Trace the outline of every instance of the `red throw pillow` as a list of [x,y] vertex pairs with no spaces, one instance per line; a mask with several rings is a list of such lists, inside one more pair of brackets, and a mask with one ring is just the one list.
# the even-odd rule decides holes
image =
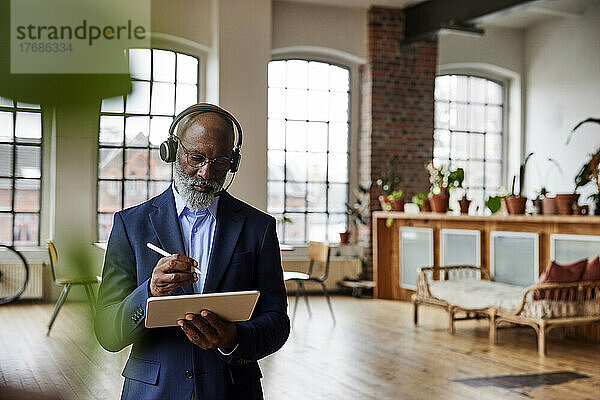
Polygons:
[[[551,263],[541,276],[540,275],[539,283],[561,283],[576,282],[580,280],[586,268],[588,261],[587,259],[582,259],[569,264],[559,264],[553,261]],[[558,300],[568,296],[568,300],[575,300],[577,289],[574,288],[567,293],[558,289],[552,290],[549,296],[550,299]],[[546,298],[545,291],[539,291],[534,294],[534,299],[542,299]]]
[[589,281],[600,280],[600,260],[597,255],[595,258],[588,260],[585,270],[581,278],[582,281]]
[[575,282],[580,280],[588,263],[588,259],[582,259],[571,263],[562,265],[552,261],[550,265],[539,278],[539,283],[556,283]]

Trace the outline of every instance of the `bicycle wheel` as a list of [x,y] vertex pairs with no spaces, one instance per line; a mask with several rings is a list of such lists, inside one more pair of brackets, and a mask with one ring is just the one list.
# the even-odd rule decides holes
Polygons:
[[25,289],[29,278],[29,270],[27,262],[22,254],[11,246],[4,245],[0,245],[0,305],[9,303],[19,298]]

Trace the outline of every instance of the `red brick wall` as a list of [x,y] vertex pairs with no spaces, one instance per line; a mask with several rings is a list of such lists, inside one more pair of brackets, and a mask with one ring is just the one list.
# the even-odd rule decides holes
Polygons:
[[[404,15],[402,9],[383,7],[371,7],[368,12],[368,60],[362,70],[361,83],[361,129],[359,143],[359,182],[363,185],[376,181],[387,169],[389,160],[395,156],[397,160],[396,169],[402,177],[401,187],[408,202],[417,192],[426,192],[429,188],[428,175],[424,165],[432,160],[433,154],[434,83],[437,64],[437,39],[426,39],[408,44],[403,44],[404,26]],[[364,233],[361,239],[363,245],[368,246],[369,250],[365,252],[369,273],[372,266],[372,241],[367,242]],[[372,188],[370,206],[371,210],[379,210],[378,189]]]

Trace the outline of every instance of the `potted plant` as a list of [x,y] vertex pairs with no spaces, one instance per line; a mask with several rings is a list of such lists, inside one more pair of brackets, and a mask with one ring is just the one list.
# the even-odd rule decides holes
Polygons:
[[533,201],[534,205],[536,208],[537,214],[549,215],[553,215],[558,213],[556,197],[550,197],[547,189],[548,177],[551,170],[552,172],[552,166],[555,166],[558,171],[563,174],[562,168],[561,168],[559,163],[553,158],[547,158],[546,161],[551,164],[545,168],[546,173],[543,179],[540,173],[540,180],[542,183],[541,189],[537,192],[536,197]]
[[[595,193],[591,194],[588,198],[595,202],[595,215],[600,215],[600,185],[598,176],[598,172],[600,160],[600,148],[594,153],[589,155],[589,159],[581,168],[575,178],[575,188],[571,198],[572,203],[571,212],[572,212],[574,206],[576,206],[579,195],[575,193],[577,189],[584,186],[593,181],[595,182],[596,188]],[[600,124],[600,118],[588,118],[580,122],[572,129],[567,140],[567,144],[568,144],[573,133],[576,130],[581,126],[587,123],[593,123]]]
[[394,192],[401,181],[401,177],[397,175],[394,166],[394,164],[397,158],[394,157],[388,161],[388,168],[386,172],[379,178],[375,182],[376,186],[380,189],[382,193],[379,197],[379,199],[382,210],[388,210],[392,207],[387,207],[388,199],[387,197]]
[[[362,225],[367,225],[369,216],[369,198],[370,186],[368,187],[359,186],[358,191],[354,192],[357,200],[351,205],[345,202],[346,209],[346,213],[357,228]],[[346,244],[349,243],[350,235],[350,230],[345,232],[340,232],[340,243]]]
[[428,195],[425,193],[418,193],[412,197],[412,203],[416,204],[419,208],[421,212],[429,212],[431,211],[431,207],[429,202]]
[[511,191],[511,195],[506,198],[507,210],[509,214],[525,214],[525,206],[527,201],[527,197],[522,196],[525,182],[525,171],[527,163],[532,155],[535,153],[531,152],[526,157],[519,169],[519,190],[518,195],[515,191],[515,187],[517,176],[513,176],[512,186]]
[[403,192],[402,190],[395,190],[395,191],[388,195],[387,198],[387,203],[390,204],[392,210],[395,211],[404,211],[404,207]]
[[[593,200],[595,204],[595,215],[600,215],[600,186],[599,175],[600,153],[600,148],[594,153],[590,155],[588,161],[584,164],[575,178],[576,190],[580,187],[582,187],[593,181],[595,185],[595,192],[588,196],[588,199]],[[576,206],[576,199],[575,204]]]
[[429,196],[430,204],[433,212],[444,213],[448,210],[449,200],[449,191],[457,188],[460,180],[461,186],[464,179],[464,171],[461,167],[453,171],[449,171],[446,166],[435,167],[431,161],[426,167],[429,173],[430,177],[431,188]]
[[463,188],[463,184],[465,176],[463,168],[458,168],[454,171],[450,172],[449,179],[450,182],[454,182],[454,185],[450,189],[454,188],[457,189],[463,189],[463,194],[460,200],[458,201],[460,209],[461,214],[468,214],[471,201],[467,196],[467,191]]

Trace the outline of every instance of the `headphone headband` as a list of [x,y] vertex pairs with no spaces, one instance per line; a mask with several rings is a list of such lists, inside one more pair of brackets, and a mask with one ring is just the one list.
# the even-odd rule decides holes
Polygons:
[[237,140],[234,148],[241,149],[243,139],[241,126],[234,116],[226,110],[218,106],[208,103],[200,103],[188,107],[176,116],[169,127],[169,138],[174,136],[175,129],[181,120],[192,114],[197,114],[197,115],[211,112],[216,113],[224,117],[234,124],[237,134]]
[[241,157],[240,151],[243,138],[241,126],[233,115],[221,107],[208,103],[201,103],[190,106],[176,116],[170,125],[169,130],[169,136],[167,140],[160,145],[160,156],[163,161],[171,163],[175,161],[176,157],[177,147],[176,137],[174,132],[178,124],[186,117],[193,114],[199,115],[205,113],[217,113],[225,118],[233,124],[237,133],[237,139],[231,154],[230,171],[235,174],[238,169]]

